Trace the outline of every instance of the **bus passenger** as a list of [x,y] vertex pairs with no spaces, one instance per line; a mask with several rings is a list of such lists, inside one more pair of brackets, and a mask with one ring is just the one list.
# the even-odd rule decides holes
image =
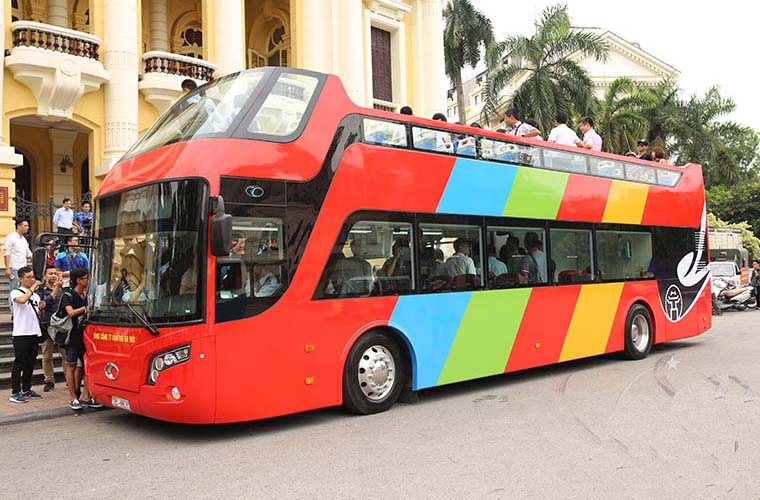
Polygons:
[[471,249],[471,244],[466,238],[458,238],[453,244],[455,252],[452,256],[447,259],[445,264],[448,275],[453,278],[453,277],[461,275],[476,275],[477,273],[473,259],[470,257]]
[[551,131],[548,140],[549,142],[553,142],[561,145],[572,146],[576,146],[577,144],[582,142],[574,131],[567,126],[568,118],[567,114],[563,112],[556,113],[554,122],[555,126]]
[[363,244],[360,240],[354,239],[350,245],[353,256],[337,260],[331,278],[334,288],[334,293],[338,295],[368,295],[371,290],[372,278],[372,273],[371,266],[368,261],[363,258],[365,254]]
[[505,114],[505,123],[508,127],[506,134],[521,137],[535,138],[540,135],[540,131],[535,127],[525,122],[519,120],[518,115],[518,110],[515,108],[509,108]]
[[386,261],[377,275],[390,278],[393,277],[411,277],[411,252],[408,239],[404,238],[398,238],[394,243],[392,247],[392,257],[386,260]]
[[524,239],[524,243],[527,250],[527,254],[523,260],[521,272],[527,279],[527,284],[547,283],[546,270],[546,258],[542,248],[542,243],[539,239],[537,233],[533,232],[527,232]]
[[399,113],[403,115],[407,115],[411,116],[413,115],[413,111],[411,107],[409,106],[402,106],[404,107],[400,108]]
[[499,252],[499,259],[507,265],[508,272],[513,273],[520,273],[522,269],[524,256],[520,250],[518,237],[513,236],[509,236],[506,241],[505,245],[502,246]]
[[493,279],[503,274],[508,273],[508,268],[506,264],[497,257],[496,249],[494,244],[488,244],[487,248],[488,258],[488,264],[489,276]]

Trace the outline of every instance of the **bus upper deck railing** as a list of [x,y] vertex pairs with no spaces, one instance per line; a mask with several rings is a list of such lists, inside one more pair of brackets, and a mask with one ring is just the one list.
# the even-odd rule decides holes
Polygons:
[[565,172],[582,174],[674,188],[682,176],[682,172],[607,157],[603,157],[565,150],[501,139],[470,133],[462,133],[412,124],[365,116],[362,121],[362,138],[364,143],[430,152],[459,157],[506,163]]

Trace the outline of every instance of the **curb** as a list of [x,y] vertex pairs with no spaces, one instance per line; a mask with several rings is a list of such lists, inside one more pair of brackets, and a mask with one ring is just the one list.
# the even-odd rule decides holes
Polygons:
[[76,413],[72,409],[67,406],[64,407],[54,408],[51,409],[35,411],[13,416],[4,417],[0,417],[0,427],[17,424],[50,419],[63,417],[72,415],[79,416],[85,413],[96,412],[112,408],[89,409]]

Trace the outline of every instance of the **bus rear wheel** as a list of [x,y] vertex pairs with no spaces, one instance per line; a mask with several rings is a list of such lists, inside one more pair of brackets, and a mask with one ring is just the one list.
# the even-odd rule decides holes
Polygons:
[[653,339],[653,330],[651,316],[647,308],[640,304],[635,304],[629,311],[626,321],[625,336],[625,349],[624,353],[626,358],[636,360],[645,358],[651,350]]
[[371,331],[360,337],[349,353],[344,369],[343,382],[343,403],[345,408],[354,413],[367,415],[386,411],[397,401],[402,391],[406,378],[406,368],[402,351],[398,344],[394,339],[379,331]]

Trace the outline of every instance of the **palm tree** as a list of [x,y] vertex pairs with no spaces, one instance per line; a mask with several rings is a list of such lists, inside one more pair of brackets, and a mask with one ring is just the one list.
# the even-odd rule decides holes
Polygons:
[[683,121],[682,112],[684,105],[679,96],[680,90],[672,80],[663,80],[653,87],[645,87],[640,89],[642,93],[649,94],[653,99],[651,105],[641,110],[641,115],[645,117],[648,123],[648,130],[645,137],[652,143],[657,143],[664,146],[674,135],[682,125]]
[[508,84],[516,79],[520,84],[512,96],[509,104],[537,121],[545,133],[550,129],[556,112],[587,114],[592,110],[593,85],[587,73],[571,56],[578,54],[583,57],[592,56],[598,61],[606,60],[607,48],[599,36],[593,33],[572,29],[566,5],[547,7],[542,13],[532,37],[511,36],[501,42],[495,43],[487,52],[488,75],[483,118],[487,122],[508,103],[501,102],[500,93]]
[[473,6],[469,0],[450,0],[444,11],[445,24],[444,33],[444,45],[445,71],[455,89],[460,122],[467,123],[466,116],[461,71],[468,64],[474,69],[481,58],[481,45],[487,48],[493,43],[493,28],[490,20]]
[[618,78],[612,82],[602,98],[594,98],[594,118],[596,131],[603,137],[603,149],[608,152],[622,154],[630,150],[635,142],[641,138],[632,134],[641,129],[647,130],[648,120],[641,114],[641,110],[652,108],[657,101],[654,96],[646,92],[641,92],[635,82],[629,78]]

